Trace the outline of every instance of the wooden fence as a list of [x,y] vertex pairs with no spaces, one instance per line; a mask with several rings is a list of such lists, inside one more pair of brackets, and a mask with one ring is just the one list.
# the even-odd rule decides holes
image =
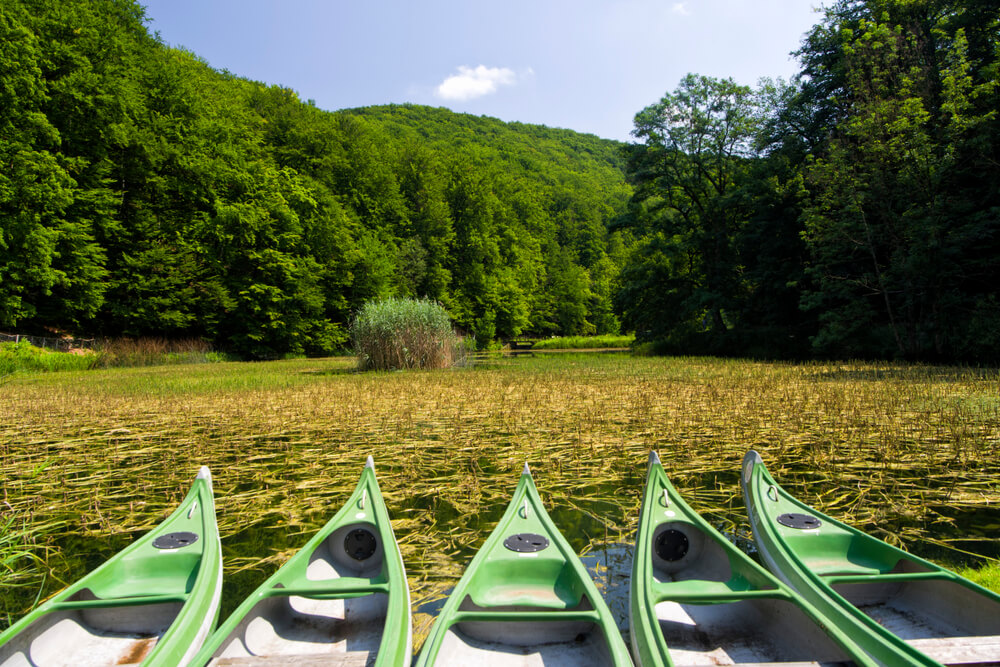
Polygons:
[[18,334],[0,333],[0,343],[7,342],[18,342],[27,341],[33,346],[59,351],[67,351],[71,349],[92,349],[95,344],[95,339],[85,339],[66,337],[59,338],[34,336]]

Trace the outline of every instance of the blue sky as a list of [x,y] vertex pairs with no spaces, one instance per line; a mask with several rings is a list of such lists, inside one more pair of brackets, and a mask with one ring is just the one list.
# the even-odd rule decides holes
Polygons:
[[148,24],[166,43],[193,51],[212,66],[248,78],[288,87],[327,110],[392,103],[411,103],[445,107],[456,111],[575,130],[628,141],[634,114],[672,90],[688,71],[753,84],[763,76],[789,78],[798,68],[790,53],[798,47],[804,33],[821,18],[811,0],[507,0],[503,2],[479,0],[146,0]]

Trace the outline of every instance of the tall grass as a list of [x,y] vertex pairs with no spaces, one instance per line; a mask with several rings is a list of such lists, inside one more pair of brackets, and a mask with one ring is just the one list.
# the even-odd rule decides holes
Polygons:
[[539,340],[532,346],[532,350],[561,349],[594,349],[627,348],[635,342],[635,335],[607,335],[595,336],[574,336],[556,337]]
[[434,369],[451,367],[460,357],[460,342],[452,327],[447,313],[443,307],[433,301],[394,298],[367,303],[358,313],[351,325],[351,339],[361,370],[384,370],[417,368]]
[[[64,526],[62,520],[44,525],[40,522],[32,522],[29,517],[6,502],[0,502],[0,590],[6,595],[13,595],[16,590],[23,599],[32,599],[32,604],[37,604],[43,591],[49,572],[46,564],[52,548],[44,543],[44,539],[50,539],[53,533]],[[11,609],[5,605],[0,605],[0,627],[7,627],[18,618],[11,616]]]
[[96,367],[97,362],[96,355],[88,353],[75,354],[50,350],[37,347],[26,341],[19,342],[0,343],[0,377],[4,377],[17,372],[49,372],[69,370],[85,370]]
[[152,337],[122,338],[101,340],[95,347],[97,355],[97,366],[106,368],[123,367],[133,367],[176,364],[203,363],[224,360],[223,355],[213,352],[211,345],[204,340],[196,339],[186,339],[176,340]]
[[136,339],[129,338],[107,339],[98,342],[94,349],[81,349],[64,352],[37,347],[26,341],[0,343],[0,381],[18,372],[80,371],[101,368],[114,368],[179,364],[203,363],[226,360],[224,355],[214,352],[208,343],[199,339],[179,340],[145,337]]

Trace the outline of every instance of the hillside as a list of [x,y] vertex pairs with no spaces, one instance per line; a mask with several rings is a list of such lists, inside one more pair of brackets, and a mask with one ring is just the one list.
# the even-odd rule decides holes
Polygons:
[[624,181],[620,144],[588,135],[414,106],[393,106],[326,112],[300,100],[294,91],[214,71],[194,54],[167,47],[147,31],[141,6],[131,1],[12,0],[0,7],[0,161],[13,166],[0,174],[0,327],[26,333],[68,332],[83,335],[196,337],[248,358],[329,353],[344,345],[350,315],[367,299],[397,295],[433,298],[446,306],[457,324],[481,343],[526,332],[564,334],[618,331],[610,300],[629,242],[607,228],[624,210],[631,191]]

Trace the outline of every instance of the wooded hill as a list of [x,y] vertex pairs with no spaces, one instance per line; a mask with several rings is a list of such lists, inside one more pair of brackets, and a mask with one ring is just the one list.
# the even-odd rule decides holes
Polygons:
[[298,99],[295,92],[215,71],[192,54],[167,47],[147,32],[141,6],[124,0],[13,0],[0,7],[0,204],[0,326],[28,333],[59,331],[86,335],[199,337],[246,358],[329,353],[344,345],[349,317],[368,299],[391,295],[423,296],[445,304],[457,324],[481,343],[518,334],[571,334],[618,331],[610,300],[627,243],[608,224],[624,210],[632,189],[624,181],[619,144],[578,133],[455,114],[447,110],[405,106],[326,112]]
[[693,74],[635,116],[634,145],[577,133],[406,105],[324,112],[291,91],[212,70],[195,55],[167,47],[146,31],[142,7],[131,0],[5,0],[0,11],[0,327],[25,333],[64,332],[86,335],[196,337],[248,358],[328,353],[344,346],[349,318],[366,300],[386,296],[428,297],[444,305],[455,322],[481,344],[516,335],[609,333],[624,328],[670,352],[779,357],[867,357],[996,363],[1000,355],[1000,6],[988,0],[838,0],[827,7],[796,53],[802,70],[792,81],[762,81],[755,87]]

